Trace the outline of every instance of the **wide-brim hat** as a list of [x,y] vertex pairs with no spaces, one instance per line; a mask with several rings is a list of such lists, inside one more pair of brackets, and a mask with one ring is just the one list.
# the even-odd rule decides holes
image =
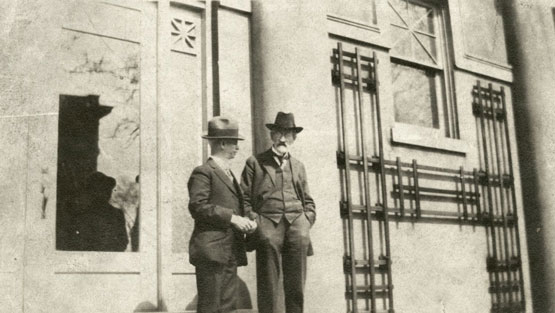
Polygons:
[[110,191],[116,186],[116,179],[110,176],[108,176],[101,172],[96,171],[87,176],[85,183],[85,187],[88,192],[93,193],[102,193]]
[[201,137],[207,139],[229,139],[244,140],[244,138],[239,135],[238,124],[235,120],[225,117],[219,116],[211,119],[208,124],[208,132]]
[[302,131],[303,127],[296,126],[293,113],[290,113],[278,112],[275,119],[275,122],[266,124],[266,127],[271,130],[292,130],[298,133]]

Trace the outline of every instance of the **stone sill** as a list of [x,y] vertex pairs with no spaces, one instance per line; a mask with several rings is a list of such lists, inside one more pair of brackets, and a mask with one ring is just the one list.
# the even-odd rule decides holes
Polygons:
[[[197,310],[193,311],[187,310],[189,311],[172,311],[168,312],[164,311],[148,311],[148,313],[197,313]],[[244,310],[239,310],[231,311],[234,313],[258,313],[258,310],[252,309],[248,310],[242,309]],[[143,312],[141,311],[136,311],[139,312]]]
[[471,149],[471,145],[467,142],[463,140],[449,138],[445,137],[442,131],[438,129],[434,129],[399,123],[396,123],[394,127],[391,130],[391,139],[393,143],[415,146],[435,150],[462,154],[466,155]]

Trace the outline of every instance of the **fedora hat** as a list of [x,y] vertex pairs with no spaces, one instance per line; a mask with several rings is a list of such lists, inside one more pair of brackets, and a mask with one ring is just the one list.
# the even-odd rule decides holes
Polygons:
[[84,187],[89,193],[96,194],[101,194],[110,193],[116,185],[116,181],[113,177],[105,175],[103,172],[95,171],[87,176]]
[[290,113],[278,112],[276,116],[274,124],[270,123],[266,124],[266,127],[271,130],[278,129],[293,130],[297,133],[301,132],[303,129],[303,127],[297,127],[295,124],[294,117],[293,113]]
[[203,135],[202,138],[207,139],[229,139],[244,140],[244,138],[239,135],[238,130],[238,123],[234,120],[222,116],[218,116],[211,119],[208,124],[208,130],[207,134]]

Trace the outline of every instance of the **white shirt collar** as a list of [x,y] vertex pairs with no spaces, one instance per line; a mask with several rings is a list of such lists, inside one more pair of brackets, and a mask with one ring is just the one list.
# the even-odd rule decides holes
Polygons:
[[229,160],[216,156],[212,155],[211,154],[210,158],[215,161],[218,166],[223,170],[226,171],[231,169]]
[[282,158],[281,163],[278,157],[278,155],[281,155],[275,148],[272,144],[271,150],[272,148],[273,155],[274,153],[273,158],[278,166],[282,168],[286,165],[289,157],[289,152],[284,153]]

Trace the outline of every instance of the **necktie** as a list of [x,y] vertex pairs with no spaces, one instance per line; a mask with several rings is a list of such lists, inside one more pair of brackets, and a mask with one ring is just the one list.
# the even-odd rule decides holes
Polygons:
[[225,169],[224,171],[230,180],[233,181],[233,177],[232,173],[230,169]]
[[274,153],[274,157],[277,159],[280,166],[283,165],[284,161],[288,159],[288,155],[287,153],[282,155],[279,155]]

